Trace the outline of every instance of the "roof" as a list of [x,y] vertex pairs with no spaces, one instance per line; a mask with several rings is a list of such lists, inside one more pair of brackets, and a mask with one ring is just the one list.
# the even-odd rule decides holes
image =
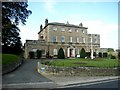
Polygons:
[[62,26],[71,27],[80,28],[89,29],[86,27],[82,27],[77,25],[69,24],[62,23],[56,22],[52,22],[50,23],[49,23],[45,26],[44,27],[41,31],[38,32],[38,34],[49,25],[51,25]]

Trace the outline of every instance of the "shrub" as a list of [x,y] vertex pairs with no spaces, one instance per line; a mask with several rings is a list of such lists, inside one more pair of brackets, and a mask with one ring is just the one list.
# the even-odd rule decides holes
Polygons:
[[86,55],[89,59],[91,55],[91,52],[86,52]]
[[99,53],[99,57],[102,57],[102,53],[100,51]]
[[86,53],[84,48],[82,48],[80,54],[80,58],[85,58],[86,57]]
[[37,52],[37,57],[38,59],[41,58],[42,54],[42,51],[40,50],[35,51]]
[[60,48],[58,52],[58,59],[65,59],[65,57],[64,52],[62,48]]
[[107,57],[109,55],[107,53],[103,53],[103,57]]
[[35,53],[32,51],[29,52],[29,56],[32,60],[32,58],[35,58]]
[[94,52],[93,55],[94,56],[96,57],[96,52]]
[[116,57],[112,55],[111,58],[112,59],[116,59]]

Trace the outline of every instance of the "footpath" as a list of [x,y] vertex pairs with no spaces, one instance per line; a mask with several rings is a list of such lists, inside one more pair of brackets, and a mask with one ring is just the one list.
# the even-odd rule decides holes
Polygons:
[[64,77],[59,76],[49,75],[45,73],[40,73],[43,75],[47,78],[59,85],[62,86],[74,85],[79,84],[89,83],[96,82],[100,82],[112,80],[120,79],[120,77],[116,76],[84,76],[86,77],[82,76],[72,76],[74,77],[68,76],[62,76]]

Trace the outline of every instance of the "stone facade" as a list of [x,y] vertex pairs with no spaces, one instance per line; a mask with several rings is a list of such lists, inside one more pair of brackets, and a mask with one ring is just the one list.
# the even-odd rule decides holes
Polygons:
[[[62,48],[63,48],[64,52],[66,57],[74,57],[79,54],[81,49],[84,48],[86,52],[90,52],[91,50],[91,44],[92,46],[93,51],[98,53],[100,50],[100,35],[98,34],[88,34],[87,29],[88,29],[87,27],[83,27],[82,23],[81,23],[78,25],[69,24],[68,21],[65,25],[65,23],[60,23],[56,22],[48,23],[48,22],[47,18],[45,21],[45,25],[44,27],[40,26],[40,31],[38,33],[38,40],[26,40],[25,47],[25,58],[29,58],[29,52],[32,51],[41,50],[43,51],[42,56],[45,56],[48,51],[49,51],[49,55],[52,56],[56,56],[58,52],[59,49]],[[92,45],[91,43],[92,41]]]

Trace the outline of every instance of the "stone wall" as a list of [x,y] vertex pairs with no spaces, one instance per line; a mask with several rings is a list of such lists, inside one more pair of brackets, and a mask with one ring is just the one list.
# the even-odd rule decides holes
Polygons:
[[[40,73],[44,72],[48,74],[54,75],[57,76],[114,76],[118,75],[118,68],[103,68],[89,67],[58,67],[54,66],[56,67],[52,66],[41,65],[43,64],[39,65],[38,70],[39,68],[39,72],[42,72]],[[44,68],[44,70],[41,70],[41,68]]]

